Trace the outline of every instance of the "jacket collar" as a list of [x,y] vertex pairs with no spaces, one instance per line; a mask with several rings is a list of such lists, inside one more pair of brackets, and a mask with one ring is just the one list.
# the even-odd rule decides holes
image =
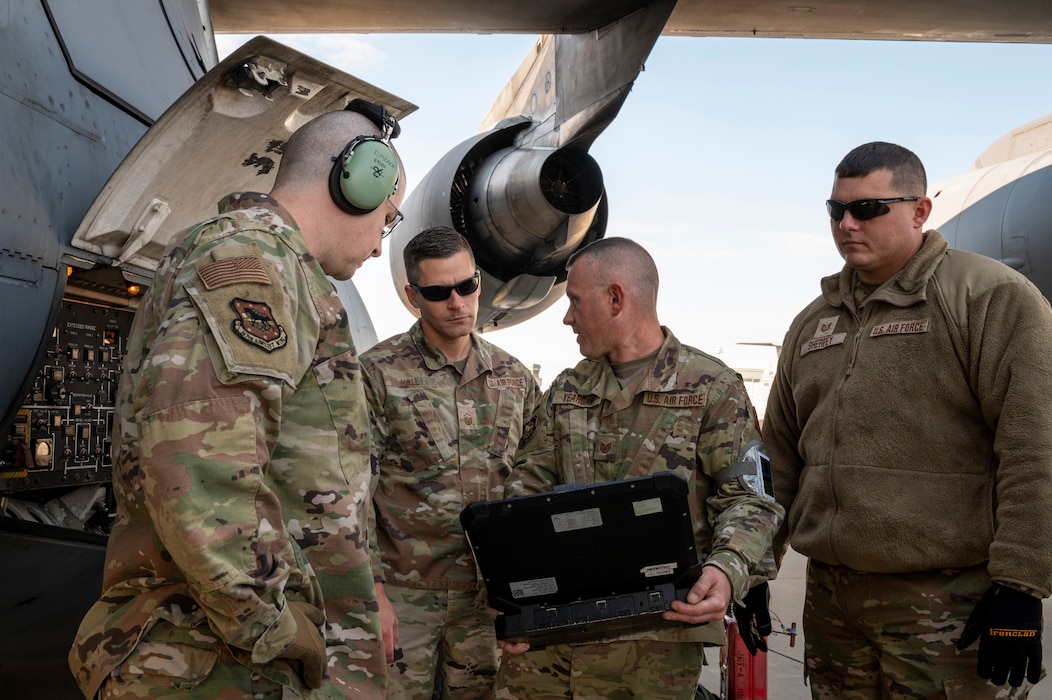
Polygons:
[[[885,282],[870,296],[868,300],[879,300],[901,307],[907,307],[925,300],[927,285],[948,249],[948,244],[937,230],[932,229],[924,232],[920,249],[895,276]],[[848,306],[853,308],[852,289],[855,279],[855,270],[846,264],[838,274],[828,276],[821,280],[822,295],[828,303],[834,306]]]
[[[425,336],[422,329],[422,321],[418,319],[411,328],[409,332],[420,353],[427,368],[432,371],[436,371],[447,365],[451,364],[443,352],[429,341]],[[472,330],[471,337],[472,347],[468,354],[463,374],[465,380],[492,370],[492,360],[489,350],[480,342],[476,333]]]
[[[652,365],[644,371],[644,376],[636,393],[645,391],[666,392],[676,388],[681,343],[667,327],[661,326],[664,340]],[[583,395],[611,396],[622,392],[607,357],[596,360],[586,360],[575,368],[579,375],[584,375],[577,392]]]

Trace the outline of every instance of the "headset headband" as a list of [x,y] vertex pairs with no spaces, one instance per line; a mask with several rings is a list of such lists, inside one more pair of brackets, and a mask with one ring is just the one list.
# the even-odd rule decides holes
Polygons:
[[382,106],[360,98],[355,98],[345,107],[343,111],[352,111],[363,115],[375,124],[382,132],[381,139],[385,141],[398,137],[400,133],[400,123]]

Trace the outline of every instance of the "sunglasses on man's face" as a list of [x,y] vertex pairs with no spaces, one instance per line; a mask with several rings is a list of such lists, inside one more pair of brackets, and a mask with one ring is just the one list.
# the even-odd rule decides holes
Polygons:
[[854,219],[861,221],[869,220],[886,214],[890,212],[889,204],[910,201],[918,201],[920,197],[898,197],[894,198],[870,199],[855,200],[847,203],[836,200],[826,200],[827,212],[833,220],[838,222],[843,219],[845,212],[849,212]]
[[426,300],[433,302],[445,301],[450,298],[453,291],[456,291],[459,296],[465,297],[475,293],[479,287],[480,283],[480,272],[476,271],[472,277],[463,280],[451,285],[443,285],[419,286],[410,282],[410,286]]

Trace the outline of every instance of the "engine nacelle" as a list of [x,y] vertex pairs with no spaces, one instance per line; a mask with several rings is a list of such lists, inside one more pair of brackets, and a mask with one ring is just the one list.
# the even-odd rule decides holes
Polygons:
[[482,275],[477,330],[512,326],[535,316],[561,298],[566,280],[565,262],[576,250],[606,234],[607,206],[600,166],[581,148],[524,148],[515,144],[515,137],[531,124],[527,119],[508,120],[489,132],[480,134],[454,148],[424,177],[403,206],[405,221],[394,233],[389,247],[393,281],[405,307],[415,314],[403,290],[407,281],[402,256],[404,245],[421,230],[440,225],[452,226],[468,238]]

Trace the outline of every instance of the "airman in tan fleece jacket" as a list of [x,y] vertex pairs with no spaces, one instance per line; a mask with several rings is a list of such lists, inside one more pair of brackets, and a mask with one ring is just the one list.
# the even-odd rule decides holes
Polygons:
[[[1022,676],[1029,657],[1032,683],[1040,671],[1041,599],[1052,593],[1052,311],[1046,298],[1022,275],[991,258],[951,249],[939,232],[922,228],[931,210],[922,167],[914,154],[893,144],[875,143],[856,148],[838,167],[829,209],[834,239],[847,264],[840,273],[821,280],[822,294],[795,318],[786,336],[766,411],[763,438],[771,453],[775,495],[788,514],[775,546],[781,554],[789,544],[810,558],[804,621],[808,673],[815,698],[881,697],[889,686],[910,689],[906,697],[994,697],[1005,677],[1013,664],[1011,697],[1026,697]],[[968,620],[990,632],[996,622],[1035,643],[1004,650],[984,631],[977,654],[964,624]],[[989,615],[993,601],[1008,611]]]

